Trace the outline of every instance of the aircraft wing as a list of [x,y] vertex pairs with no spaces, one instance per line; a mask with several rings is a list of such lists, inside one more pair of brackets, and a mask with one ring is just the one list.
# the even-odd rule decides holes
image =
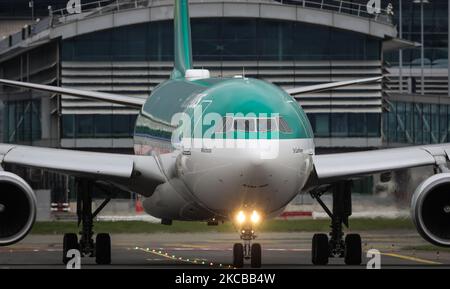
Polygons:
[[160,160],[153,156],[139,156],[77,151],[36,147],[5,144],[0,144],[0,165],[7,164],[11,164],[35,168],[81,177],[107,181],[121,185],[131,189],[136,189],[141,183],[144,188],[158,185],[166,182],[166,178]]
[[440,145],[417,146],[391,149],[387,149],[368,151],[347,153],[329,154],[313,156],[313,160],[316,174],[319,183],[328,183],[336,180],[380,173],[421,166],[446,164],[450,157],[450,144],[438,144]]
[[47,92],[67,95],[77,97],[95,100],[99,100],[111,103],[123,105],[138,108],[140,109],[145,103],[145,99],[140,98],[136,97],[125,96],[107,93],[66,88],[57,87],[45,85],[29,83],[24,82],[0,79],[0,84],[11,86],[24,88],[38,90]]
[[316,85],[300,87],[296,88],[286,89],[285,91],[290,94],[294,96],[295,95],[306,93],[312,93],[324,91],[336,88],[342,87],[359,84],[363,84],[367,83],[376,82],[382,79],[384,77],[372,77],[374,78],[370,78],[351,80],[338,82],[328,83]]

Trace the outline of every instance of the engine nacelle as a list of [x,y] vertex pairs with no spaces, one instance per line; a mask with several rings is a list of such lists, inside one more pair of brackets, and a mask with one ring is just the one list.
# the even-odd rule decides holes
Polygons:
[[450,247],[450,173],[444,173],[440,174],[437,174],[427,179],[419,185],[414,194],[412,200],[411,209],[412,217],[418,231],[422,237],[433,244],[444,247]]
[[16,175],[5,171],[0,171],[0,246],[7,246],[18,242],[24,238],[30,231],[35,221],[36,215],[36,198],[33,190],[23,179]]

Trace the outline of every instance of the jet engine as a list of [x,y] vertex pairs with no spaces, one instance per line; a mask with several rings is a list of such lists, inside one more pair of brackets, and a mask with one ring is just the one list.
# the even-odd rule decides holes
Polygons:
[[419,185],[414,194],[412,200],[411,208],[412,218],[420,235],[425,239],[433,244],[444,247],[450,247],[450,173],[440,173],[442,174],[437,174],[427,179]]
[[7,246],[18,242],[28,234],[34,224],[36,216],[36,198],[33,190],[23,179],[16,175],[5,171],[0,171],[0,246]]

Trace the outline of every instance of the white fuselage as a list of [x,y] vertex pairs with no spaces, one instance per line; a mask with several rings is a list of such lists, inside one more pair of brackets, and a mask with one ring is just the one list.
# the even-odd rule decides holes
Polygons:
[[314,153],[314,144],[312,139],[289,139],[285,140],[268,140],[270,149],[254,146],[251,140],[234,140],[225,147],[221,148],[183,148],[177,159],[174,177],[157,189],[153,196],[145,200],[144,205],[147,212],[160,218],[187,220],[202,220],[214,217],[219,218],[228,218],[230,214],[241,208],[246,207],[257,209],[267,217],[275,216],[296,196],[303,187],[308,179],[313,168],[312,157]]

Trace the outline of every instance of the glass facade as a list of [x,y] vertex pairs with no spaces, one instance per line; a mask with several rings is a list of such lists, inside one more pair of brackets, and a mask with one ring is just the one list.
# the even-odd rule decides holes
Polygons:
[[372,194],[374,190],[374,180],[373,176],[368,176],[370,177],[365,177],[360,179],[356,179],[352,181],[352,194],[366,194],[364,195]]
[[381,133],[380,129],[381,115],[374,113],[310,113],[308,116],[314,132],[314,136],[320,138],[346,138],[350,137],[373,138],[380,137]]
[[9,101],[4,103],[3,110],[3,142],[8,143],[27,143],[41,139],[41,101],[37,99],[35,100]]
[[397,102],[390,102],[389,111],[384,113],[383,121],[384,141],[388,144],[393,144],[400,143],[421,145],[422,144],[428,144],[445,143],[450,142],[450,105],[423,103]]
[[[256,60],[274,60],[278,61],[289,60],[380,60],[380,40],[363,34],[335,29],[328,27],[296,22],[260,19],[222,18],[192,19],[192,39],[194,59],[199,61]],[[63,44],[63,61],[173,61],[173,36],[173,25],[172,21],[161,21],[121,27],[79,36],[71,39],[65,40]]]
[[[192,19],[192,42],[195,61],[282,61],[297,60],[301,61],[330,60],[380,60],[381,40],[363,34],[335,29],[330,27],[288,21],[241,18],[204,18],[200,19]],[[62,61],[173,61],[173,36],[173,21],[161,21],[121,27],[79,36],[65,40],[62,45]],[[326,137],[380,137],[380,114],[313,114],[312,119],[317,136]],[[63,118],[63,137],[89,138],[93,137],[122,136],[122,134],[112,132],[108,124],[107,116],[80,116],[68,115]],[[89,124],[94,124],[95,128],[89,128]]]
[[62,138],[130,138],[133,136],[137,115],[91,115],[87,114],[85,115],[79,114],[81,115],[62,115]]
[[[429,4],[424,4],[424,39],[425,57],[424,62],[426,67],[441,68],[447,68],[448,48],[448,0],[429,0]],[[403,38],[412,41],[421,43],[421,13],[420,4],[414,3],[410,0],[402,0],[402,16]],[[421,48],[416,48],[412,49],[403,49],[403,66],[421,66]],[[396,66],[399,62],[399,54],[397,50],[386,54],[385,59],[392,65]],[[391,1],[394,6],[395,18],[395,23],[399,24],[399,1]],[[386,5],[390,1],[384,1]]]

